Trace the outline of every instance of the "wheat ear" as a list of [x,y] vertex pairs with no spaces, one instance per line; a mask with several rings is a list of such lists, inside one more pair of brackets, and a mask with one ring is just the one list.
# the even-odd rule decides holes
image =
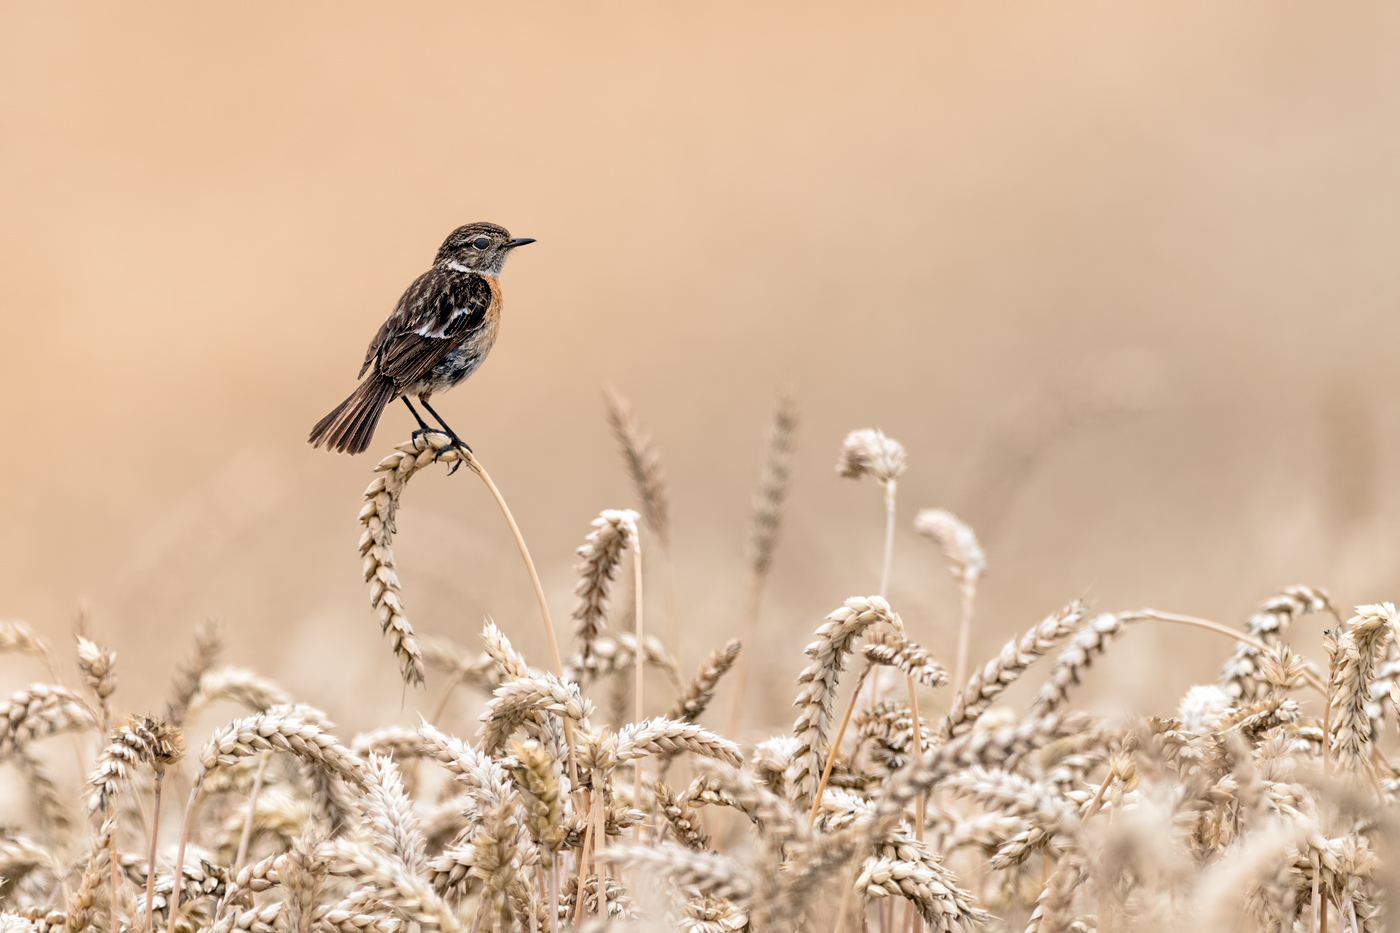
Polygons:
[[579,549],[580,561],[575,567],[578,577],[575,592],[577,599],[573,614],[578,651],[586,663],[592,655],[595,641],[602,631],[612,584],[623,553],[636,539],[636,522],[639,516],[634,510],[605,510],[592,523],[593,530]]
[[9,758],[33,741],[72,730],[81,730],[97,727],[96,717],[81,698],[67,689],[54,685],[35,684],[26,689],[15,692],[0,704],[0,761]]
[[351,843],[345,840],[333,840],[323,846],[324,855],[332,871],[351,875],[376,885],[385,901],[417,923],[427,928],[440,930],[444,933],[458,933],[460,926],[454,913],[430,885],[404,869],[402,863],[367,846]]
[[45,641],[37,635],[29,624],[19,620],[0,620],[0,653],[14,653],[33,656],[41,660],[49,674],[55,681],[59,681],[59,674],[52,654]]
[[742,645],[738,639],[732,639],[723,647],[712,652],[701,665],[693,679],[688,682],[668,715],[671,719],[695,722],[705,710],[713,698],[718,682],[734,665],[741,652]]
[[370,831],[372,842],[379,851],[402,862],[406,870],[415,875],[422,873],[426,867],[425,844],[420,827],[396,765],[389,758],[370,753],[364,769],[364,775],[368,792],[360,801],[366,826]]
[[[177,870],[182,867],[196,808],[203,785],[210,772],[219,767],[265,751],[278,750],[290,752],[328,779],[338,778],[361,790],[365,785],[363,766],[358,757],[344,747],[317,721],[320,717],[301,707],[277,707],[265,713],[236,720],[214,733],[201,752],[201,769],[191,789],[185,809],[175,862]],[[174,933],[182,887],[177,884],[171,893],[167,933]]]
[[223,651],[223,643],[220,624],[215,620],[206,618],[196,627],[194,649],[181,662],[172,683],[165,718],[175,727],[184,727],[190,704],[196,695],[202,676],[216,664]]
[[991,703],[1037,659],[1049,651],[1059,641],[1074,631],[1084,618],[1085,608],[1077,600],[1034,626],[1019,639],[1014,639],[1006,643],[999,655],[973,674],[966,685],[954,699],[951,708],[940,723],[937,731],[942,741],[967,732]]
[[1377,651],[1387,636],[1393,634],[1400,620],[1392,603],[1356,607],[1356,613],[1338,639],[1331,679],[1332,735],[1331,739],[1337,762],[1342,768],[1356,769],[1364,763],[1371,741],[1371,723],[1365,707],[1370,698],[1370,688],[1376,662]]
[[101,715],[101,734],[106,735],[110,730],[111,713],[109,699],[115,691],[117,683],[115,670],[116,654],[85,637],[77,636],[77,654],[79,667],[86,684],[97,698]]
[[804,800],[814,794],[822,769],[823,754],[827,749],[826,735],[832,716],[832,701],[854,641],[869,627],[879,622],[893,625],[893,614],[883,597],[852,597],[839,609],[831,613],[815,633],[816,638],[803,652],[812,660],[798,677],[799,692],[793,703],[800,711],[792,731],[798,742],[787,776],[792,800]]
[[[1294,620],[1305,615],[1324,611],[1337,615],[1327,591],[1320,588],[1299,585],[1286,588],[1280,594],[1265,601],[1247,621],[1246,630],[1251,636],[1269,646],[1276,644]],[[1243,640],[1237,644],[1234,652],[1221,670],[1220,683],[1238,703],[1246,704],[1258,699],[1261,688],[1258,665],[1261,652],[1255,645]]]
[[516,727],[539,712],[548,712],[560,715],[567,721],[582,722],[590,716],[591,706],[582,696],[577,684],[562,682],[552,674],[538,673],[533,675],[509,680],[498,687],[482,716],[482,751],[489,756],[498,756]]

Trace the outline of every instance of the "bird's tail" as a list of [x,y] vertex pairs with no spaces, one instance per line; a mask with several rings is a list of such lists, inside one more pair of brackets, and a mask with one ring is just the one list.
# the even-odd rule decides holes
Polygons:
[[356,454],[363,452],[369,445],[383,410],[394,397],[395,391],[393,382],[377,372],[371,374],[351,395],[316,424],[308,439],[313,448],[325,445],[328,450]]

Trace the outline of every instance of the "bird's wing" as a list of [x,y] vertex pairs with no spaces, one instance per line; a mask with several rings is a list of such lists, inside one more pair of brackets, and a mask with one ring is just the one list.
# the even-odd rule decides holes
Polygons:
[[377,370],[400,388],[412,385],[423,377],[482,323],[492,299],[490,283],[480,275],[455,273],[434,268],[421,276],[407,290],[371,345],[366,360],[366,368],[377,361]]

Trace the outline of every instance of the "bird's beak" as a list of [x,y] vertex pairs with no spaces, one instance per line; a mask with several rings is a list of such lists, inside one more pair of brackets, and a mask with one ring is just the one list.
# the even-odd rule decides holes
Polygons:
[[536,239],[530,238],[519,237],[510,240],[506,245],[508,249],[512,249],[521,246],[536,242]]

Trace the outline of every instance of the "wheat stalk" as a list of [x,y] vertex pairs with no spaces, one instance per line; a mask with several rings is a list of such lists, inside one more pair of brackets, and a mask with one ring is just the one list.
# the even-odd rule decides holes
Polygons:
[[934,540],[939,546],[948,562],[950,572],[959,586],[961,597],[961,611],[954,683],[963,683],[966,673],[973,612],[978,583],[986,568],[986,558],[973,530],[950,512],[942,509],[924,509],[916,515],[915,528],[919,533]]
[[[751,509],[748,553],[750,574],[740,639],[752,646],[760,612],[762,594],[769,576],[780,535],[783,506],[788,494],[791,478],[791,466],[797,423],[796,403],[786,391],[779,395],[767,437],[767,447]],[[748,677],[748,655],[740,656],[735,674],[726,730],[731,736],[738,733],[743,711],[744,695]]]

